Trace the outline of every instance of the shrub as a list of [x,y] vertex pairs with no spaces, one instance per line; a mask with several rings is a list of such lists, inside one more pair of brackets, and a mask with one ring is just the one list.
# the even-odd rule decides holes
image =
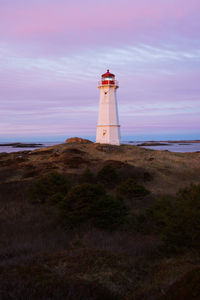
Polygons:
[[117,189],[117,192],[120,194],[125,196],[129,198],[139,197],[143,197],[149,194],[150,193],[145,187],[140,185],[136,183],[135,182],[133,179],[130,178],[125,181],[126,182],[121,183]]
[[165,197],[167,196],[156,199],[155,203],[153,205],[150,209],[148,209],[145,215],[145,219],[149,221],[150,219],[152,220],[151,229],[152,230],[157,233],[162,233],[165,228],[170,224],[175,217],[175,199],[172,197]]
[[115,198],[107,195],[103,195],[98,201],[94,203],[93,207],[91,209],[91,217],[94,225],[100,228],[107,229],[112,229],[116,228],[120,225],[125,223],[126,221],[127,214],[127,210],[121,198]]
[[110,165],[106,165],[98,172],[97,177],[97,179],[102,183],[108,186],[112,187],[117,183],[118,179],[118,175],[115,167],[109,164]]
[[192,248],[200,248],[200,242],[199,238],[200,232],[200,185],[191,185],[190,187],[182,190],[178,193],[175,205],[175,214],[174,218],[171,218],[169,225],[165,227],[163,234],[163,239],[170,249],[176,250],[193,247]]
[[42,202],[50,202],[55,203],[60,201],[67,193],[70,188],[70,184],[65,175],[55,172],[54,172],[43,176],[39,179],[39,180],[35,182],[31,189],[30,193],[30,197],[35,200]]
[[85,183],[76,186],[71,189],[63,200],[60,206],[61,210],[60,210],[63,223],[68,225],[70,228],[81,225],[84,222],[89,221],[95,226],[102,228],[112,229],[123,223],[126,215],[126,210],[123,204],[122,200],[116,199],[111,197],[107,195],[105,190],[103,186],[99,184],[93,184]]
[[80,179],[80,182],[83,183],[94,183],[95,181],[95,176],[88,167],[83,173]]
[[91,207],[95,201],[96,201],[102,196],[106,194],[105,189],[99,184],[95,184],[97,185],[86,183],[82,183],[84,184],[77,185],[71,188],[71,189],[63,200],[60,206],[61,210],[60,209],[62,219],[64,223],[66,223],[71,227],[73,227],[79,225],[83,222],[87,220],[89,218],[90,212]]
[[191,185],[190,187],[179,191],[175,199],[171,198],[164,198],[157,200],[150,210],[147,213],[148,217],[147,219],[151,218],[154,223],[156,230],[160,235],[164,243],[165,249],[176,252],[177,251],[181,251],[188,248],[200,248],[200,242],[199,238],[200,232],[200,185]]

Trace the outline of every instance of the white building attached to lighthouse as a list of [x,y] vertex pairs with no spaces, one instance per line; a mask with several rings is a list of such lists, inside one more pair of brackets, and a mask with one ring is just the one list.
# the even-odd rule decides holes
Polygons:
[[115,79],[115,75],[110,73],[107,69],[107,73],[103,74],[99,83],[98,87],[100,90],[100,97],[99,110],[97,130],[96,137],[96,143],[106,144],[119,145],[121,140],[120,133],[120,128],[118,114],[117,99],[116,92],[118,87],[118,83]]

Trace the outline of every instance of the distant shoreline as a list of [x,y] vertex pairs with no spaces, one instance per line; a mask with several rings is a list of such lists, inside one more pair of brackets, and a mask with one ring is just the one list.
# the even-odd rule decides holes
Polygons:
[[182,144],[189,143],[200,143],[200,140],[180,140],[174,141],[170,140],[168,141],[159,141],[163,143],[164,143],[168,142],[166,143],[184,143]]
[[2,143],[4,144],[0,144],[0,147],[6,147],[21,148],[35,148],[43,146],[43,144],[39,143],[4,143],[6,144]]
[[[138,147],[142,147],[147,149],[156,150],[185,153],[186,152],[196,152],[200,151],[200,140],[176,140],[158,141],[148,140],[150,141],[126,140],[128,141],[123,140],[122,145],[126,144],[133,145]],[[2,152],[8,153],[24,151],[32,151],[36,149],[39,149],[48,147],[59,144],[59,142],[33,142],[33,144],[30,140],[30,142],[12,142],[8,143],[1,142],[0,145],[0,153],[4,153]],[[64,143],[63,141],[62,144]]]
[[149,146],[147,147],[152,146],[172,146],[174,144],[185,145],[189,145],[197,143],[200,143],[200,140],[183,140],[179,141],[149,141],[137,144],[137,146]]
[[[151,143],[155,144],[156,143],[161,143],[162,146],[164,142],[165,143],[169,143],[171,144],[180,143],[184,143],[182,144],[189,143],[200,143],[200,140],[163,140],[157,140],[159,141],[153,140],[143,140],[139,141],[133,140],[131,140],[127,142],[130,143],[149,143],[147,144]],[[0,142],[0,146],[3,147],[3,146],[20,147],[35,147],[44,146],[45,142],[39,143],[35,143],[29,142],[30,143],[17,142],[12,142],[8,143]],[[121,142],[124,143],[128,141],[126,141],[125,140]],[[58,144],[63,142],[59,141],[61,142],[57,142]]]

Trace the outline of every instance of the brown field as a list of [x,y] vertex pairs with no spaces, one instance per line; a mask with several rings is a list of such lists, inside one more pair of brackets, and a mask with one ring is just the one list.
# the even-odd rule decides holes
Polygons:
[[[115,146],[92,144],[62,144],[38,150],[18,152],[9,154],[0,153],[0,283],[0,299],[114,299],[187,299],[188,291],[191,291],[191,286],[197,286],[196,279],[199,275],[200,261],[199,253],[192,250],[172,257],[163,257],[156,249],[161,243],[158,236],[138,233],[133,229],[122,228],[114,232],[106,232],[87,224],[78,229],[66,230],[58,224],[58,213],[55,207],[40,203],[35,203],[29,199],[29,190],[33,182],[39,177],[52,171],[56,171],[66,174],[70,180],[76,183],[83,172],[88,168],[95,174],[106,164],[110,164],[116,167],[121,177],[125,178],[129,175],[152,192],[153,197],[166,194],[175,195],[178,190],[193,183],[200,184],[200,153],[172,153],[168,151],[156,151],[129,145]],[[187,276],[192,276],[192,284],[185,293],[183,298],[179,298],[173,290],[180,289],[181,281],[185,282]],[[147,196],[141,204],[132,204],[134,209],[144,209],[152,201]]]
[[26,151],[8,154],[0,153],[0,176],[1,182],[29,181],[34,177],[48,172],[52,170],[57,170],[75,176],[79,175],[82,171],[88,167],[95,173],[103,166],[101,165],[112,161],[121,162],[132,167],[141,168],[152,175],[152,180],[145,185],[154,193],[161,194],[166,192],[172,194],[176,193],[178,189],[192,183],[196,183],[200,182],[200,153],[177,153],[166,151],[160,151],[141,148],[137,146],[127,145],[122,145],[119,147],[94,144],[62,144],[55,146],[32,151]]

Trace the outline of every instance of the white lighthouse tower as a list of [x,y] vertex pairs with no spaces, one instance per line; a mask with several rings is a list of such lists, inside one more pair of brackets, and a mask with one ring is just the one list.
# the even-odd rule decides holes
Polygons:
[[100,99],[99,110],[97,130],[96,137],[96,143],[117,145],[120,145],[120,128],[118,114],[117,101],[116,92],[118,87],[118,83],[115,79],[115,75],[110,73],[108,69],[105,74],[103,74],[99,83],[98,87],[100,90]]

